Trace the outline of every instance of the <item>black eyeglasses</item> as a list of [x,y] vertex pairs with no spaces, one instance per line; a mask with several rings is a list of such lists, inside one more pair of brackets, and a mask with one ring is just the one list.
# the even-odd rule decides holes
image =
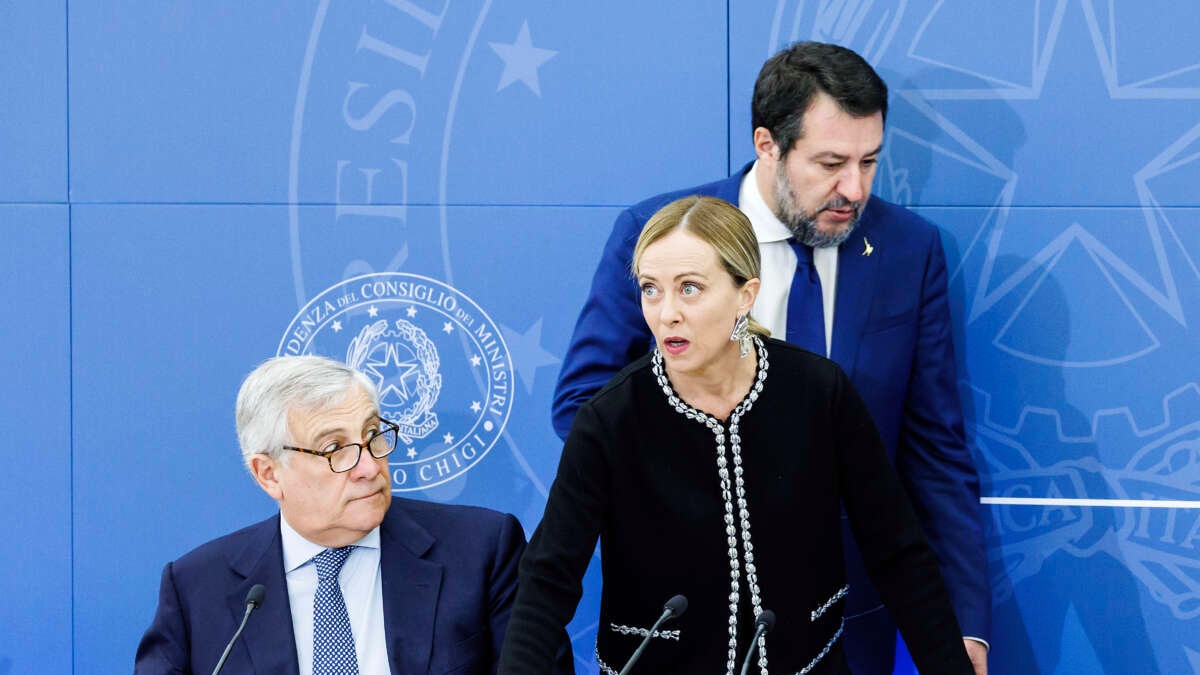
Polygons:
[[380,419],[381,428],[372,432],[364,442],[342,445],[332,444],[324,452],[284,445],[283,449],[314,455],[326,458],[332,471],[338,473],[350,471],[359,463],[363,448],[367,449],[371,456],[377,459],[384,458],[394,451],[397,445],[398,433],[398,426],[390,421]]

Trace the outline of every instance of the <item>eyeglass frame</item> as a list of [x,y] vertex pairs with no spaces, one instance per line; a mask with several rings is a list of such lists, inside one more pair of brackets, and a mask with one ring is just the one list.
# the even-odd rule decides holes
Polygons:
[[[399,446],[399,425],[379,417],[379,422],[385,427],[375,431],[363,442],[338,445],[333,449],[328,451],[319,451],[286,445],[281,446],[283,449],[322,457],[326,459],[331,471],[335,473],[346,473],[353,470],[361,460],[362,451],[366,449],[369,455],[375,459],[381,459],[390,455]],[[338,452],[353,446],[357,447],[358,451],[355,462],[349,467],[342,471],[335,470],[332,465],[332,456]],[[377,456],[370,448],[370,444],[378,437],[390,432],[395,432],[397,439],[396,443],[385,453]]]

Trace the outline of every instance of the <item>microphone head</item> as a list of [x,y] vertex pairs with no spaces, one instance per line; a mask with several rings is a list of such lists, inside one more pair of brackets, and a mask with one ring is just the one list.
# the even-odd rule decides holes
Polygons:
[[266,590],[264,585],[260,584],[255,584],[250,589],[246,597],[246,604],[251,605],[255,608],[261,606],[264,600]]
[[756,621],[756,626],[762,626],[764,633],[771,631],[773,629],[776,622],[776,616],[774,612],[765,608],[760,614]]
[[686,597],[682,595],[676,595],[667,601],[663,609],[670,612],[672,617],[677,617],[683,614],[686,610],[688,606],[688,601]]

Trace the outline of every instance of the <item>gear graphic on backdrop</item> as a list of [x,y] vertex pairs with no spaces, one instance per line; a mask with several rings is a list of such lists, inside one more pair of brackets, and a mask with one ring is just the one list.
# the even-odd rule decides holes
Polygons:
[[[1133,508],[1118,533],[1124,560],[1130,570],[1149,590],[1153,598],[1167,607],[1178,620],[1190,620],[1200,615],[1200,509],[1152,508]],[[1138,451],[1125,469],[1109,472],[1115,494],[1122,499],[1152,499],[1200,502],[1200,421],[1194,421],[1169,431]],[[1200,409],[1200,391],[1191,396],[1180,397],[1171,403],[1182,403],[1185,397]]]
[[[1073,499],[1164,500],[1200,503],[1200,421],[1185,422],[1164,431],[1135,451],[1126,466],[1110,469],[1088,454],[1095,451],[1091,443],[1073,443],[1077,457],[1045,465],[1039,464],[1027,447],[1039,445],[1058,421],[1054,414],[1031,415],[1017,438],[980,426],[974,442],[983,460],[980,470],[986,492],[996,496],[1046,500],[1043,506],[996,504],[990,506],[988,524],[989,554],[997,572],[993,578],[994,600],[998,604],[1009,600],[1015,586],[1039,574],[1046,560],[1060,553],[1083,559],[1103,552],[1120,561],[1147,590],[1180,621],[1200,617],[1200,509],[1158,508],[1144,505],[1101,507],[1070,504]],[[1174,419],[1200,419],[1200,389],[1192,389],[1168,399],[1169,416]],[[1140,440],[1125,424],[1104,425],[1096,444],[1133,448]]]

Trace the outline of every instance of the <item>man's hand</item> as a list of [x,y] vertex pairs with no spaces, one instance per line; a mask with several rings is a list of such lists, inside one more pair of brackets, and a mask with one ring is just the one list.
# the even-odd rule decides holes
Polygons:
[[964,645],[969,658],[974,668],[975,675],[987,675],[987,661],[988,649],[984,644],[976,640],[964,638]]

